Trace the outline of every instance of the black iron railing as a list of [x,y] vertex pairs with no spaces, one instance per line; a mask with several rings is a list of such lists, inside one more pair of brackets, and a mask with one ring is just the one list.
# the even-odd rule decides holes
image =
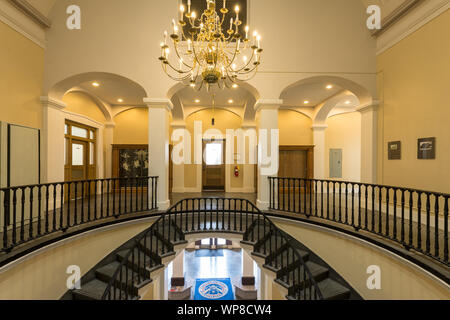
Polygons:
[[409,250],[413,249],[447,265],[449,256],[448,246],[449,236],[448,230],[449,208],[449,199],[450,195],[446,194],[396,187],[339,181],[269,177],[270,187],[270,210],[300,214],[310,217],[314,217],[353,227],[356,231],[363,230],[399,243]]
[[[185,234],[209,233],[213,232],[238,234],[243,235],[243,241],[253,245],[257,253],[266,258],[266,265],[280,271],[280,278],[290,285],[290,295],[300,300],[322,300],[323,296],[313,276],[299,253],[284,234],[260,210],[247,200],[243,199],[205,198],[183,199],[172,207],[164,214],[145,232],[135,241],[135,245],[131,247],[116,270],[107,287],[102,299],[107,300],[126,300],[137,297],[137,286],[145,280],[145,272],[154,268],[156,264],[161,263],[161,255],[172,252],[175,244],[185,242]],[[146,258],[145,251],[150,258]]]
[[136,178],[125,178],[90,180],[43,184],[15,187],[0,189],[0,199],[1,203],[0,212],[0,252],[10,252],[20,245],[28,243],[45,236],[60,232],[67,232],[70,228],[78,227],[111,218],[118,218],[135,213],[150,211],[157,209],[157,177],[140,177]]

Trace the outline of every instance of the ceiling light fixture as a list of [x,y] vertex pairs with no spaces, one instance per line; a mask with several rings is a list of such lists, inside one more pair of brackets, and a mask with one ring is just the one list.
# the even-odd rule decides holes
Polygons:
[[[230,10],[226,6],[226,1],[223,1],[223,8],[217,8],[216,0],[206,0],[206,10],[202,13],[197,15],[195,11],[191,10],[191,0],[187,0],[187,6],[181,5],[179,9],[179,18],[172,20],[172,33],[164,32],[164,41],[160,43],[161,53],[159,59],[166,74],[172,79],[195,88],[200,91],[202,87],[206,85],[208,92],[212,85],[218,85],[219,89],[229,88],[237,81],[248,81],[254,77],[261,62],[261,55],[263,51],[261,44],[261,36],[255,31],[251,40],[250,26],[242,27],[242,22],[239,18],[240,10],[239,6],[234,7],[235,16],[230,19],[226,17]],[[168,47],[170,43],[173,47],[172,54]],[[185,42],[186,46],[180,46],[180,42]]]
[[120,98],[117,100],[119,103],[123,103],[124,101],[124,100]]
[[233,88],[235,89],[239,87],[238,84],[237,85],[236,83],[232,85],[232,89]]
[[228,102],[229,104],[233,104],[234,102],[234,100],[233,99],[229,99]]
[[196,98],[195,103],[199,104],[197,103],[200,103],[200,101],[201,100],[197,99]]
[[94,82],[93,81],[92,86],[97,87],[101,86],[100,85],[98,82]]
[[311,102],[307,100],[306,101],[305,99],[304,104],[309,104]]
[[348,99],[345,103],[347,105],[349,105],[351,103]]
[[333,85],[327,85],[326,88],[327,89],[329,90],[333,88]]

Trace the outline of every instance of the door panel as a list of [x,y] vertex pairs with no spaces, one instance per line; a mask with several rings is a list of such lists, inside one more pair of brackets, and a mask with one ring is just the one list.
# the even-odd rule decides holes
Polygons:
[[330,149],[330,160],[329,158],[330,167],[329,172],[330,170],[330,178],[342,178],[342,149]]
[[225,156],[225,142],[222,140],[217,140],[211,141],[203,140],[203,152],[204,156],[202,168],[203,184],[203,190],[225,190],[225,166],[224,162]]

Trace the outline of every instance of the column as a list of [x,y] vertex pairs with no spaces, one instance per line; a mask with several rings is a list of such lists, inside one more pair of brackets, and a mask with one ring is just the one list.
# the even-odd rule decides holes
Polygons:
[[173,271],[171,281],[171,286],[182,287],[184,287],[185,283],[184,264],[185,250],[182,250],[175,258],[173,262]]
[[106,125],[105,123],[104,134],[104,139],[105,161],[105,178],[112,178],[112,148],[114,137],[114,132],[115,124],[113,123],[107,123]]
[[254,286],[255,284],[254,263],[254,261],[245,250],[242,250],[242,285],[245,286]]
[[361,113],[361,182],[366,183],[377,183],[377,113],[378,105],[372,105],[370,106],[362,107],[357,110]]
[[41,149],[41,183],[62,182],[64,181],[65,150],[65,118],[62,110],[67,106],[64,102],[52,99],[48,97],[41,97],[41,101],[43,108],[43,121],[41,139],[42,148]]
[[325,132],[328,127],[329,126],[325,125],[318,124],[312,126],[313,134],[314,154],[314,179],[325,179],[325,171],[326,173],[325,166],[326,153],[325,140]]
[[169,115],[174,106],[169,99],[157,99],[145,98],[143,102],[147,104],[149,111],[149,176],[158,176],[157,203],[159,210],[166,210],[170,207],[169,192]]
[[283,101],[278,99],[272,99],[268,100],[260,100],[256,102],[255,106],[258,130],[259,130],[258,149],[258,186],[257,205],[260,210],[267,210],[270,205],[270,182],[268,178],[270,176],[275,176],[278,174],[279,148],[278,117],[278,110]]
[[[243,181],[243,193],[255,193],[256,189],[255,180],[255,166],[257,166],[257,128],[256,124],[252,123],[246,123],[242,125],[242,129],[244,132],[244,141],[245,147],[244,154],[240,157],[246,157],[246,162],[242,165]],[[248,138],[248,143],[246,142]]]
[[[185,164],[189,162],[191,153],[191,147],[189,134],[186,130],[186,125],[183,121],[182,123],[172,123],[173,134],[172,135],[172,142],[174,146],[171,157],[172,157],[173,173],[173,189],[168,191],[175,193],[185,193],[185,182],[184,178],[185,174]],[[183,152],[180,152],[179,148],[183,148]]]

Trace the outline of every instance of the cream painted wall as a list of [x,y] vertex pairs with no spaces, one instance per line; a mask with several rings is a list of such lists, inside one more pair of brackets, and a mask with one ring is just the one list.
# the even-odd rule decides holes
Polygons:
[[[316,75],[332,74],[350,78],[365,87],[374,95],[376,94],[375,65],[376,42],[365,25],[367,17],[365,8],[360,0],[284,0],[277,5],[271,0],[250,0],[249,17],[250,25],[260,32],[265,50],[260,72],[252,82],[263,98],[278,98],[284,88],[298,80]],[[144,87],[150,97],[165,98],[169,89],[174,83],[165,75],[157,58],[160,54],[159,46],[164,30],[169,30],[171,19],[177,15],[178,0],[134,0],[132,7],[128,2],[121,0],[80,0],[76,3],[82,8],[82,30],[71,31],[66,28],[66,7],[73,2],[69,0],[58,0],[51,11],[52,27],[47,34],[48,41],[44,92],[48,92],[56,83],[70,76],[86,72],[99,71],[115,73],[130,78]],[[283,57],[280,59],[280,50],[288,44],[289,50],[283,50]]]
[[116,126],[114,130],[114,144],[148,144],[148,108],[134,108],[119,114],[114,119]]
[[[448,123],[450,119],[450,112],[448,94],[448,86],[450,82],[450,64],[449,60],[450,44],[450,11],[448,10],[379,56],[377,58],[379,93],[381,100],[379,112],[378,181],[384,184],[408,187],[450,193],[450,171],[448,167],[450,160],[450,127]],[[417,160],[417,138],[437,137],[437,149],[436,160]],[[388,141],[402,141],[402,160],[387,160],[387,145]]]
[[312,120],[308,117],[298,112],[290,110],[279,110],[279,125],[278,125],[280,132],[280,146],[308,146],[313,145],[313,137],[311,128],[312,126]]
[[361,179],[361,114],[358,112],[353,112],[351,113],[341,114],[328,118],[326,122],[328,127],[325,131],[325,174],[328,179],[330,175],[330,168],[329,164],[330,156],[330,149],[343,149],[342,175],[343,173],[342,179],[335,179],[344,181],[359,182]]
[[151,226],[155,219],[145,221],[126,223],[119,226],[115,226],[92,232],[64,241],[36,254],[21,262],[16,262],[13,266],[0,269],[0,300],[58,300],[68,290],[66,284],[69,276],[66,272],[67,268],[72,265],[79,266],[83,275],[86,273],[111,252],[133,237]]
[[87,116],[89,118],[104,124],[106,122],[106,118],[97,105],[87,94],[80,92],[70,92],[65,95],[62,101],[68,105],[64,110],[81,115]]
[[[440,281],[402,259],[394,257],[385,251],[348,236],[308,225],[295,222],[287,222],[280,219],[275,219],[275,224],[308,247],[323,259],[343,277],[364,299],[371,300],[450,300],[449,286],[444,284]],[[368,274],[367,268],[373,265],[379,266],[381,270],[381,290],[368,290],[367,285]]]
[[[242,120],[240,117],[233,113],[223,109],[218,109],[213,113],[212,109],[207,109],[195,113],[189,116],[186,120],[186,129],[190,132],[192,139],[191,150],[192,148],[192,164],[194,161],[194,122],[198,121],[202,122],[203,133],[208,130],[213,129],[219,130],[225,138],[227,128],[228,129],[240,129],[242,124]],[[229,187],[229,192],[253,192],[254,184],[254,179],[249,180],[244,178],[246,174],[251,174],[253,177],[254,167],[239,165],[240,169],[240,176],[235,178],[233,170],[235,165],[226,165],[226,180]],[[187,191],[200,191],[202,186],[201,175],[201,165],[190,164],[192,165],[185,165],[185,188],[190,189]],[[211,120],[214,115],[216,121],[215,127],[211,125]],[[235,139],[235,152],[237,152],[237,144]],[[246,151],[248,154],[248,146]]]
[[44,67],[44,50],[34,43],[2,22],[0,22],[0,37],[1,41],[0,50],[0,96],[3,98],[0,106],[0,120],[2,121],[35,128],[42,128],[42,106],[39,100],[42,91]]

